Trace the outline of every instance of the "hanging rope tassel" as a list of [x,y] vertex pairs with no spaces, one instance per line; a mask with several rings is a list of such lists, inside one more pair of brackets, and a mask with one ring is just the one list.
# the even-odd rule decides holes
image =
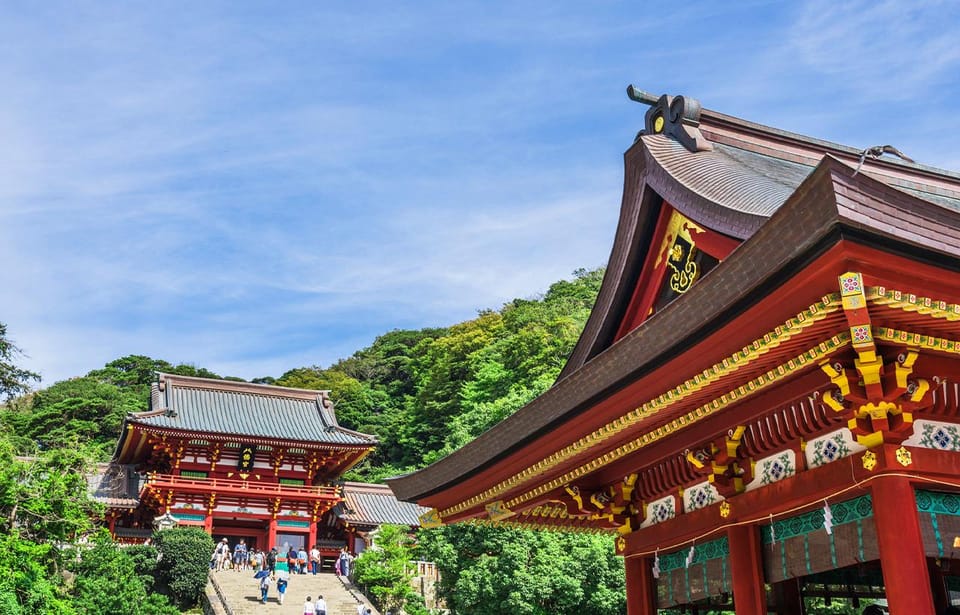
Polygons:
[[825,501],[824,506],[823,515],[824,513],[824,522],[823,526],[825,530],[828,535],[832,535],[833,521],[833,516],[828,502]]
[[688,569],[693,562],[695,554],[695,546],[691,545],[690,549],[687,555],[685,567]]
[[658,549],[655,553],[655,556],[652,569],[652,574],[655,579],[659,579],[660,575],[660,563]]
[[770,514],[769,519],[770,524],[771,544],[776,544],[777,540],[773,518],[772,514]]

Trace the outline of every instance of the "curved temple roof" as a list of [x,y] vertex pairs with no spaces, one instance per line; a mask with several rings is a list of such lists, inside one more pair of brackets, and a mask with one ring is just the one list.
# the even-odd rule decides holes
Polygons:
[[[794,271],[844,237],[873,242],[889,249],[960,271],[960,174],[896,160],[867,158],[860,167],[860,150],[773,129],[704,109],[700,115],[695,150],[666,135],[643,131],[625,155],[625,181],[620,220],[602,288],[587,325],[561,376],[551,389],[466,446],[426,469],[387,481],[400,499],[446,507],[462,501],[445,496],[470,482],[470,495],[476,495],[511,474],[502,464],[509,457],[518,468],[527,468],[555,453],[558,442],[568,442],[559,432],[596,405],[617,395],[642,376],[651,374],[790,279],[784,272]],[[744,243],[702,280],[651,319],[615,342],[614,337],[634,290],[662,201],[698,224]],[[477,504],[461,510],[477,511]]]
[[125,423],[179,431],[256,437],[331,445],[372,446],[376,443],[375,437],[339,427],[332,404],[326,391],[317,391],[163,374],[159,374],[158,381],[152,386],[150,411],[128,415]]

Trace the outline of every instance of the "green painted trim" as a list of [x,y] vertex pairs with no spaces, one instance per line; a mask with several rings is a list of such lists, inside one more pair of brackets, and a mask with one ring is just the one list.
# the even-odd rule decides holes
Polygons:
[[289,521],[281,520],[277,522],[278,527],[285,527],[306,528],[310,527],[310,521]]
[[[695,548],[694,557],[691,565],[703,563],[707,561],[715,559],[726,558],[729,554],[729,546],[727,538],[725,536],[718,539],[704,543],[694,545]],[[661,572],[667,572],[686,568],[686,559],[689,552],[689,545],[681,550],[659,556],[660,560],[660,568]]]
[[185,514],[177,513],[174,515],[178,520],[195,521],[203,521],[206,519],[206,515],[198,514]]
[[922,490],[915,490],[915,497],[917,510],[924,513],[956,516],[960,516],[960,495],[952,493],[941,492]]
[[[773,522],[772,526],[766,525],[761,527],[761,535],[763,544],[770,544],[774,543],[771,526],[777,542],[799,536],[803,536],[823,529],[824,519],[822,507],[803,514]],[[873,517],[872,500],[870,495],[865,495],[847,501],[829,504],[833,517],[833,527]]]

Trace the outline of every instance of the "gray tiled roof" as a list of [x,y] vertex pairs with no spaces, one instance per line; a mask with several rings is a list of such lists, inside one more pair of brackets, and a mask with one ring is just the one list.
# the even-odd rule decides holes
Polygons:
[[355,525],[366,525],[373,526],[388,524],[419,526],[419,516],[426,513],[429,509],[407,502],[399,501],[388,486],[346,482],[343,489],[344,502],[339,507],[338,517]]
[[127,420],[144,425],[180,430],[216,434],[231,434],[330,444],[372,446],[376,441],[374,437],[342,428],[337,424],[332,404],[323,391],[309,391],[270,386],[160,374],[159,383],[153,385],[150,411],[131,414]]
[[116,464],[101,463],[97,465],[95,473],[87,475],[88,491],[92,499],[112,508],[135,508],[139,502],[139,476],[135,473],[130,473],[127,466]]
[[661,166],[690,190],[711,201],[740,212],[768,217],[779,208],[809,174],[813,167],[717,143],[711,151],[692,153],[677,141],[666,136],[657,134],[642,136],[648,150]]

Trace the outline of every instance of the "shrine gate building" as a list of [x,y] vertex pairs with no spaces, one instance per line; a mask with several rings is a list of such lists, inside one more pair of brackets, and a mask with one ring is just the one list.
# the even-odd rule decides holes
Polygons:
[[399,498],[432,508],[424,524],[471,522],[608,532],[625,561],[629,615],[649,615],[662,608],[758,615],[803,613],[803,597],[884,598],[894,615],[931,615],[945,609],[960,584],[960,175],[911,162],[890,146],[861,150],[793,134],[700,108],[698,101],[682,96],[653,97],[630,88],[631,98],[650,105],[643,129],[625,155],[625,179],[620,217],[605,277],[592,314],[561,376],[551,389],[466,446],[424,470],[388,481]]
[[367,533],[386,523],[416,525],[421,508],[396,500],[386,487],[344,482],[341,476],[375,448],[376,438],[340,427],[327,392],[162,374],[152,388],[149,411],[127,415],[113,460],[91,479],[93,496],[105,505],[107,522],[114,537],[121,542],[141,542],[151,535],[160,517],[173,518],[178,525],[199,526],[218,540],[226,536],[232,545],[242,537],[251,548],[267,550],[275,546],[318,545],[325,556],[334,557],[343,546],[355,554],[363,550]]

